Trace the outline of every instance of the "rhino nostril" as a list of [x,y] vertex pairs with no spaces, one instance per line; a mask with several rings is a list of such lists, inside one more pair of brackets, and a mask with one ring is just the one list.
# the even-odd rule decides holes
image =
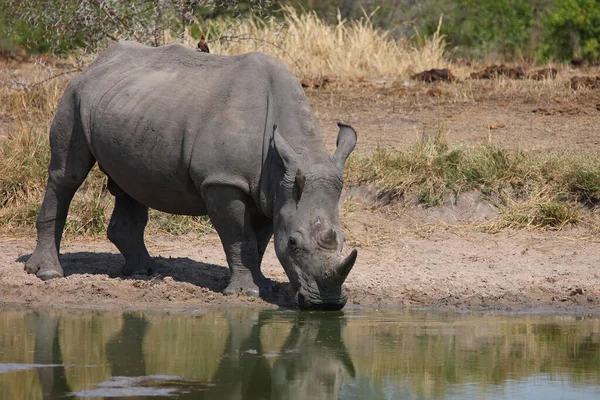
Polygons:
[[302,293],[298,293],[297,298],[297,303],[301,310],[302,309],[306,309],[310,308],[310,304]]

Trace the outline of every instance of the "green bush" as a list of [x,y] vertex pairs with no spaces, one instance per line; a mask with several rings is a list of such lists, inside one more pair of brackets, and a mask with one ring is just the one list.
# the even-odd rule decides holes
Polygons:
[[541,53],[543,57],[565,60],[582,57],[593,62],[600,60],[600,0],[556,0],[553,5],[548,11],[543,23],[543,34],[544,42],[541,49]]
[[233,17],[249,13],[259,16],[274,9],[275,2],[271,0],[249,0],[240,2],[229,0],[202,0],[198,1],[184,0],[143,1],[135,0],[6,0],[0,2],[0,42],[21,44],[32,52],[44,52],[63,53],[78,48],[82,48],[94,51],[106,42],[120,39],[133,40],[155,46],[165,44],[165,32],[169,32],[172,37],[181,38],[188,27],[192,30],[192,35],[199,34],[197,23],[209,18],[220,16]]
[[362,1],[340,1],[287,0],[296,7],[314,11],[331,23],[336,23],[338,18],[357,19],[373,13],[371,20],[376,27],[390,31],[396,36],[415,35],[415,31],[429,35],[436,31],[439,19],[443,14],[442,32],[454,56],[479,59],[494,57],[509,60],[521,55],[530,58],[541,57],[545,59],[569,60],[576,57],[583,57],[591,61],[598,61],[600,57],[600,2],[596,0],[432,0],[416,2],[412,0]]
[[[445,35],[448,41],[449,47],[455,47],[456,56],[482,58],[488,56],[498,56],[504,58],[511,58],[517,50],[527,53],[530,42],[531,29],[534,23],[534,6],[527,0],[458,0],[456,1],[440,1],[436,8],[438,15],[443,14],[444,16],[441,33]],[[428,31],[434,30],[435,26],[429,26]]]
[[419,34],[431,35],[437,30],[439,19],[443,15],[441,31],[453,56],[480,59],[491,57],[509,61],[517,57],[565,60],[581,57],[594,61],[600,61],[600,0],[429,0],[425,1],[403,0],[368,1],[264,0],[235,1],[231,0],[167,0],[159,1],[119,0],[0,0],[0,49],[17,43],[34,52],[47,52],[64,53],[76,48],[95,50],[105,42],[118,39],[131,39],[152,45],[164,45],[166,31],[171,32],[170,40],[180,38],[185,30],[194,38],[200,38],[206,20],[218,17],[232,19],[246,15],[261,18],[277,16],[281,5],[293,5],[297,10],[314,11],[330,24],[337,24],[339,19],[357,20],[367,15],[375,27],[388,31],[397,38],[411,36],[418,42]]

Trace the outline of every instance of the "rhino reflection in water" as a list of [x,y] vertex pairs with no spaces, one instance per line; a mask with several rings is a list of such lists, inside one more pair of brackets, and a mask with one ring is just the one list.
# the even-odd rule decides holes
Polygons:
[[290,352],[293,356],[279,357],[275,362],[272,373],[273,379],[273,399],[323,399],[338,398],[338,392],[341,385],[340,367],[354,379],[356,370],[342,338],[342,318],[337,318],[333,321],[322,315],[310,316],[300,314],[283,348],[283,353]]
[[276,253],[294,289],[299,307],[313,309],[341,309],[348,299],[342,284],[356,261],[356,249],[344,259],[341,255],[345,239],[340,226],[338,204],[342,190],[344,165],[358,138],[352,127],[340,123],[335,154],[327,153],[313,114],[299,81],[281,62],[260,52],[230,57],[203,53],[178,44],[152,48],[131,42],[120,42],[111,46],[86,70],[70,82],[60,102],[50,130],[51,158],[47,188],[37,221],[38,241],[34,252],[25,265],[26,270],[44,280],[65,276],[58,257],[61,238],[71,199],[95,163],[108,175],[108,188],[115,197],[115,205],[108,229],[108,237],[125,257],[124,275],[152,272],[155,268],[142,239],[150,207],[169,213],[209,216],[222,241],[232,276],[224,294],[232,294],[242,289],[251,297],[270,292],[270,281],[263,276],[260,267],[265,249],[273,235]]
[[[32,332],[35,345],[33,361],[36,366],[35,370],[39,379],[42,399],[54,399],[81,390],[87,389],[92,385],[98,383],[98,379],[107,379],[111,376],[127,376],[136,377],[145,375],[145,367],[142,349],[142,343],[148,324],[144,317],[133,314],[123,314],[121,328],[118,332],[112,333],[114,314],[103,318],[96,315],[86,318],[82,317],[82,312],[67,316],[53,311],[33,311],[26,314],[26,321]],[[35,398],[33,388],[29,388],[28,394]],[[83,366],[83,371],[67,372]],[[103,337],[107,332],[110,337]]]
[[34,363],[37,365],[49,365],[46,367],[40,367],[36,368],[40,384],[41,394],[43,399],[54,399],[56,393],[66,394],[71,391],[67,382],[63,360],[63,356],[60,348],[58,332],[59,316],[55,314],[33,311],[27,315],[27,322],[33,333],[35,345],[34,350]]
[[[451,397],[457,393],[471,393],[470,399],[489,396],[490,382],[499,389],[513,386],[516,379],[542,388],[545,378],[557,390],[566,389],[564,399],[573,394],[592,393],[588,398],[595,398],[600,387],[598,367],[600,320],[592,317],[535,315],[519,316],[494,315],[444,316],[443,322],[429,313],[377,314],[375,318],[339,318],[333,313],[304,313],[264,311],[212,312],[201,316],[105,312],[43,311],[13,312],[6,313],[0,320],[0,398],[61,398],[87,391],[101,396],[113,376],[129,376],[125,386],[116,387],[113,394],[119,397],[129,390],[166,388],[179,397],[224,399],[259,398],[283,399],[288,398],[342,398],[350,393],[361,398],[436,398]],[[28,368],[47,365],[27,371],[13,369],[15,365]],[[359,378],[351,382],[345,377],[354,375],[354,364]],[[352,360],[346,348],[346,343],[351,348]]]
[[[254,319],[250,313],[245,313],[244,317],[229,316],[230,334],[225,352],[221,364],[212,381],[217,385],[205,398],[225,399],[327,399],[336,398],[341,384],[342,370],[354,378],[355,368],[341,336],[343,324],[341,317],[334,319],[316,315],[300,314],[294,318],[290,333],[278,353],[267,353],[264,349],[265,344],[261,339],[261,332],[283,322],[276,320],[270,325],[274,313],[266,311],[256,314]],[[231,377],[238,377],[232,383]]]
[[[344,323],[342,319],[300,314],[285,319],[271,311],[226,312],[225,316],[229,326],[229,335],[222,338],[226,343],[222,354],[210,354],[196,358],[196,352],[188,346],[202,340],[201,332],[196,332],[193,343],[164,343],[149,336],[152,329],[162,331],[176,325],[185,331],[184,325],[199,327],[191,316],[181,320],[170,318],[175,325],[170,325],[159,319],[157,324],[140,314],[123,313],[119,331],[108,337],[96,336],[102,343],[105,360],[93,360],[107,366],[111,374],[91,383],[81,372],[66,377],[64,368],[38,368],[44,398],[54,398],[70,394],[74,387],[83,390],[106,387],[110,376],[136,378],[130,382],[144,382],[144,376],[180,376],[185,379],[172,385],[178,398],[197,399],[200,393],[205,399],[241,399],[245,398],[268,399],[322,399],[337,398],[343,373],[355,376],[354,366],[341,336]],[[85,370],[96,367],[86,355],[87,347],[101,344],[84,340],[77,343],[71,336],[66,344],[58,327],[69,318],[50,315],[31,313],[28,317],[34,335],[36,364],[62,364],[67,345],[72,359],[79,356],[79,361],[68,368],[81,367]],[[188,366],[186,370],[178,370],[160,360],[144,353],[160,351],[165,346],[171,354],[171,360]],[[197,379],[194,375],[201,364],[210,363],[215,355],[220,361],[208,381]],[[110,324],[113,317],[95,319],[96,330],[103,330],[103,324]],[[143,385],[152,386],[152,378],[148,378]],[[160,387],[169,387],[169,383],[162,382]],[[189,357],[194,357],[193,363],[187,364]],[[285,326],[285,330],[277,330],[277,326]],[[273,348],[273,341],[281,343]],[[210,324],[213,320],[208,319],[204,325]],[[119,395],[118,389],[112,394]]]

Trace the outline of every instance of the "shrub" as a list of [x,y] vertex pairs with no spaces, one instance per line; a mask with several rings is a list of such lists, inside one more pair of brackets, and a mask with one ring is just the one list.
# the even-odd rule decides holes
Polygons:
[[133,0],[9,0],[0,5],[0,15],[4,16],[4,29],[0,29],[0,34],[8,35],[9,38],[35,52],[50,50],[55,53],[63,53],[76,48],[95,50],[105,42],[119,39],[132,40],[156,46],[165,44],[170,34],[182,40],[188,27],[197,21],[197,16],[216,15],[224,15],[235,16],[241,13],[256,13],[265,8],[272,7],[274,2],[270,0],[252,0],[241,2],[226,0],[202,0],[196,1],[180,0],[145,1]]
[[600,2],[596,0],[557,0],[549,10],[544,20],[544,43],[541,50],[543,56],[561,59],[569,59],[582,57],[590,61],[600,61]]

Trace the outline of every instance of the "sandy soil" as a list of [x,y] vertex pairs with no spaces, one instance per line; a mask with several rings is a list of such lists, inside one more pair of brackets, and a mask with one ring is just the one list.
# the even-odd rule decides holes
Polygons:
[[[598,123],[600,112],[597,107],[600,103],[600,89],[576,91],[562,90],[558,94],[538,93],[539,88],[525,87],[521,90],[514,89],[514,93],[504,93],[489,81],[476,81],[471,83],[463,82],[452,86],[443,84],[436,86],[443,94],[439,97],[427,96],[431,84],[418,84],[408,89],[373,85],[351,89],[333,87],[325,90],[312,89],[307,92],[329,149],[334,150],[337,133],[336,120],[352,124],[359,133],[358,151],[369,151],[378,146],[402,148],[415,142],[417,131],[433,132],[441,127],[449,143],[471,145],[491,142],[501,146],[533,150],[538,149],[600,150],[600,137]],[[471,93],[469,100],[460,101],[456,99],[463,92]],[[600,75],[600,68],[587,73]],[[489,130],[489,125],[502,128]]]
[[[348,306],[383,307],[437,307],[457,309],[544,310],[592,313],[600,313],[600,242],[582,231],[554,232],[504,232],[495,234],[485,233],[463,225],[447,225],[448,221],[465,222],[463,209],[459,214],[452,208],[438,214],[439,224],[425,223],[431,217],[392,206],[373,212],[356,201],[355,210],[344,214],[344,228],[348,235],[347,247],[359,247],[359,259],[347,282],[350,298]],[[0,303],[39,306],[162,309],[187,310],[218,306],[294,307],[294,300],[287,279],[270,245],[263,264],[264,273],[276,283],[273,295],[265,299],[249,298],[245,296],[225,297],[219,292],[226,286],[228,275],[224,253],[216,233],[194,238],[152,237],[147,239],[150,253],[157,258],[162,268],[155,277],[123,277],[118,273],[123,260],[109,241],[81,241],[65,242],[62,248],[62,261],[67,278],[44,282],[23,272],[23,263],[31,253],[35,244],[32,238],[0,240]],[[475,208],[471,216],[485,216]]]
[[[486,233],[478,227],[496,216],[497,210],[473,194],[466,194],[455,204],[429,209],[391,205],[374,207],[368,193],[354,190],[353,200],[344,205],[342,218],[349,248],[359,247],[359,259],[347,282],[350,306],[383,307],[435,307],[467,309],[536,310],[600,313],[600,237],[583,229],[557,232],[530,231]],[[248,298],[244,296],[226,297],[220,294],[228,279],[225,257],[217,236],[211,234],[201,237],[148,237],[149,252],[163,265],[157,276],[125,278],[119,275],[122,258],[108,241],[73,241],[62,244],[62,261],[67,278],[44,282],[23,272],[23,264],[35,247],[34,234],[24,238],[0,237],[0,304],[25,304],[34,306],[175,309],[182,310],[223,306],[294,307],[294,300],[287,279],[270,246],[263,264],[264,273],[276,282],[273,295],[265,299]],[[372,86],[355,89],[333,87],[307,92],[329,148],[335,148],[336,120],[353,123],[360,133],[357,151],[369,151],[378,145],[402,147],[414,142],[416,129],[433,129],[442,123],[450,142],[472,144],[490,140],[499,145],[534,149],[545,148],[600,151],[600,112],[595,109],[600,100],[600,89],[573,94],[566,100],[547,97],[532,102],[531,93],[526,96],[475,96],[472,101],[457,102],[447,97],[435,98],[426,96],[427,88],[421,88],[421,95],[398,94],[389,88]],[[490,124],[504,124],[504,129],[488,130]],[[442,91],[455,90],[442,86]]]

